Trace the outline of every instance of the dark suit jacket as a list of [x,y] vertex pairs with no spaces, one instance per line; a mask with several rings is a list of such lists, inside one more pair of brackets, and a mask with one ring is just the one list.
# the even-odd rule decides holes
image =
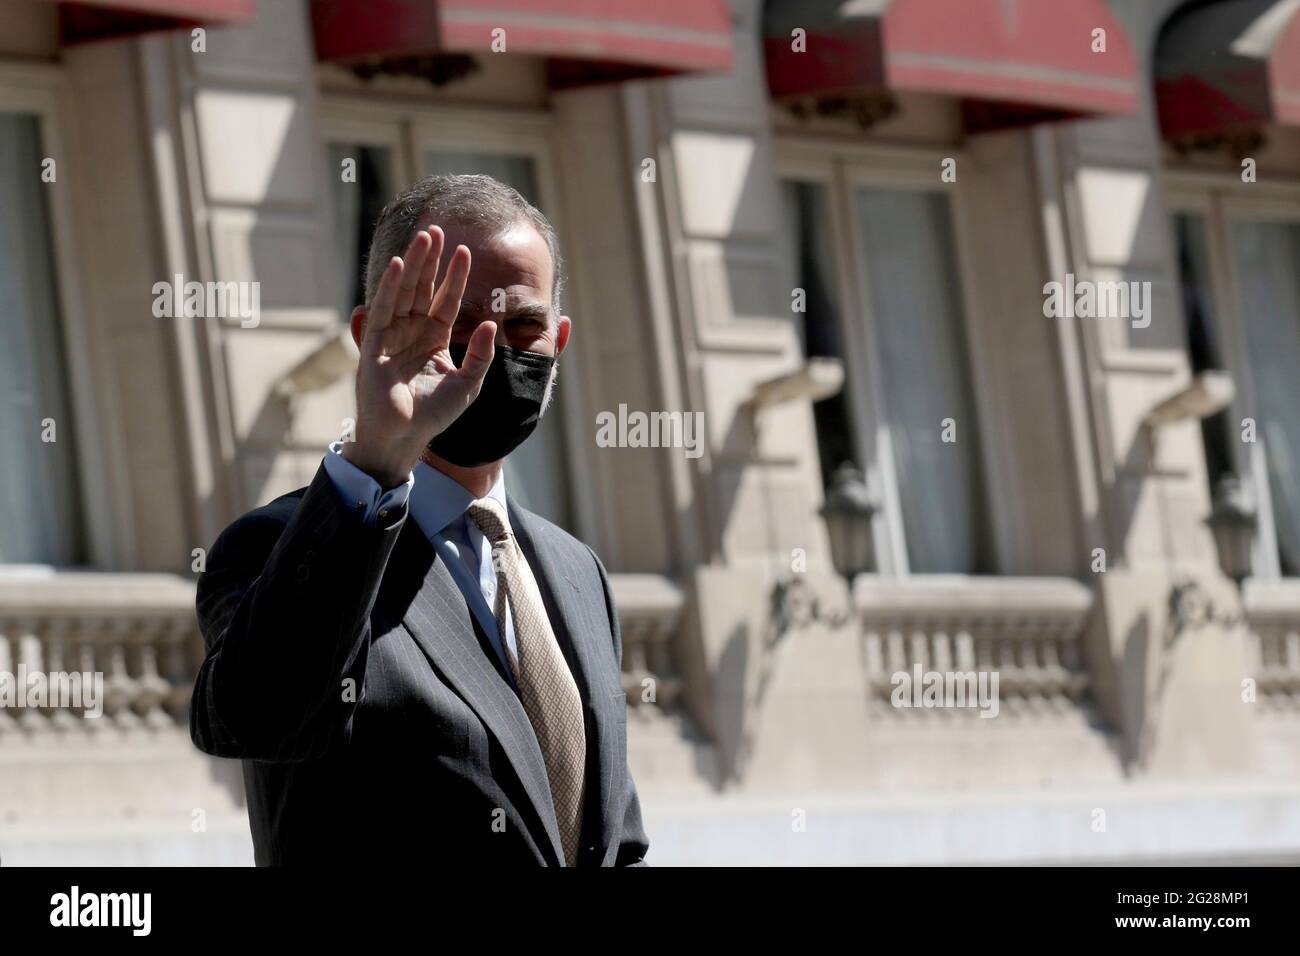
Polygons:
[[[198,586],[197,611],[207,651],[193,693],[190,735],[201,751],[242,760],[255,855],[259,866],[327,862],[562,865],[562,851],[542,756],[527,716],[448,569],[405,509],[386,526],[368,526],[346,506],[322,467],[309,487],[284,496],[234,522],[215,542]],[[626,710],[620,680],[621,636],[606,572],[591,550],[559,528],[509,502],[509,521],[538,582],[552,625],[583,700],[587,740],[586,795],[579,866],[639,864],[648,850],[638,798],[626,761]]]

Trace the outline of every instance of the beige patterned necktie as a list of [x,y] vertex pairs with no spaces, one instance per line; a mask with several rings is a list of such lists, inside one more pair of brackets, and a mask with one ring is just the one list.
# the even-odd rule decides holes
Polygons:
[[[581,698],[551,626],[536,580],[510,529],[503,508],[495,499],[481,498],[470,504],[468,514],[490,543],[498,584],[494,612],[525,711],[532,725],[542,752],[567,865],[574,866],[579,845],[584,795],[586,741]],[[518,652],[517,660],[505,642],[505,603],[508,599]]]

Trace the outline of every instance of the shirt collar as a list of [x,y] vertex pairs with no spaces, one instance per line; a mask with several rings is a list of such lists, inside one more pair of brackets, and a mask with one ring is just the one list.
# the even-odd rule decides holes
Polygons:
[[[411,514],[429,538],[441,533],[451,524],[462,518],[469,506],[477,497],[448,475],[422,461],[414,469],[415,482],[410,497]],[[503,470],[486,495],[499,503],[503,511],[508,514]]]

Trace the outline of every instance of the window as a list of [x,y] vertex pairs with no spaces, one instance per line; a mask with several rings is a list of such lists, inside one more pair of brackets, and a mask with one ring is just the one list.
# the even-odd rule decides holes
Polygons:
[[[61,313],[54,262],[51,218],[40,176],[43,153],[38,118],[32,114],[0,112],[0,304],[0,332],[5,346],[0,351],[0,501],[0,563],[78,564],[85,561],[71,402],[67,391]],[[53,441],[46,440],[46,420],[53,421]]]
[[1193,371],[1218,367],[1231,372],[1237,389],[1233,407],[1203,423],[1202,435],[1210,484],[1231,472],[1241,476],[1253,491],[1259,519],[1253,574],[1263,577],[1300,576],[1300,421],[1294,413],[1300,405],[1300,245],[1300,198],[1279,196],[1276,201],[1234,199],[1224,191],[1189,186],[1173,191],[1173,230],[1181,274],[1188,347]]
[[[363,299],[362,262],[378,215],[394,194],[421,176],[454,173],[485,173],[513,187],[556,224],[554,192],[548,185],[549,143],[544,134],[514,132],[520,118],[513,115],[494,122],[490,111],[478,110],[466,118],[439,110],[364,110],[364,119],[352,107],[342,106],[327,112],[327,156],[335,194],[334,208],[339,236],[338,243],[341,312],[345,316]],[[556,388],[552,405],[534,434],[506,459],[505,478],[511,495],[525,507],[570,530],[578,530],[570,480],[569,413],[563,384]],[[338,171],[344,158],[356,158],[356,183],[341,182]],[[559,363],[561,380],[573,375],[575,358],[563,357]]]
[[876,545],[882,572],[989,574],[994,567],[977,407],[966,328],[966,311],[948,195],[846,162],[821,166],[789,167],[783,190],[794,277],[806,296],[802,330],[806,355],[838,355],[846,368],[846,390],[814,407],[823,478],[845,459],[863,465],[882,505]]
[[[975,404],[947,197],[939,193],[858,188],[855,209],[863,241],[857,250],[860,270],[869,285],[879,352],[879,361],[909,566],[915,572],[977,573],[989,570],[981,521],[985,511]],[[949,441],[941,434],[944,421],[951,421]]]
[[[1226,368],[1214,321],[1212,296],[1208,281],[1210,272],[1205,220],[1203,215],[1191,213],[1175,214],[1176,247],[1182,281],[1182,297],[1190,362],[1193,373]],[[1214,487],[1220,479],[1234,470],[1229,443],[1228,414],[1226,410],[1201,421],[1202,440],[1210,486]]]
[[[328,173],[326,181],[331,183],[336,227],[337,273],[339,280],[339,313],[346,322],[354,307],[364,300],[364,257],[369,247],[375,225],[384,207],[396,192],[393,155],[390,147],[354,141],[350,142],[331,142],[328,146]],[[350,178],[344,179],[344,163],[349,163]]]
[[[830,246],[827,188],[823,183],[787,179],[782,183],[787,217],[796,257],[794,268],[796,284],[805,294],[802,335],[806,357],[842,358],[845,354],[840,327],[842,319],[837,303],[835,264]],[[857,461],[851,416],[845,391],[812,405],[823,478],[828,480],[840,464]]]
[[530,156],[476,151],[432,148],[424,151],[422,170],[423,175],[436,175],[464,173],[486,174],[513,187],[532,203],[540,209],[542,204],[538,189],[535,163]]
[[1265,459],[1274,533],[1281,575],[1300,575],[1300,420],[1295,413],[1300,406],[1300,275],[1300,223],[1233,221],[1230,234],[1237,299],[1253,386],[1253,401]]

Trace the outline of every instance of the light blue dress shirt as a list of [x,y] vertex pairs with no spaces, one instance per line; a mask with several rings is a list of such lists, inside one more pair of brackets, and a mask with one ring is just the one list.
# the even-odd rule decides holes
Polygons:
[[[513,687],[513,676],[503,649],[502,638],[493,612],[498,584],[496,571],[491,558],[491,545],[473,520],[466,513],[475,496],[452,478],[421,462],[403,484],[384,492],[373,478],[342,457],[342,442],[330,444],[324,459],[324,467],[334,485],[349,507],[364,507],[364,520],[372,525],[380,513],[409,504],[410,514],[449,570],[465,598],[469,608],[489,638]],[[487,495],[499,503],[509,525],[503,476],[499,476]],[[505,644],[517,658],[517,649],[508,602],[505,611]]]

